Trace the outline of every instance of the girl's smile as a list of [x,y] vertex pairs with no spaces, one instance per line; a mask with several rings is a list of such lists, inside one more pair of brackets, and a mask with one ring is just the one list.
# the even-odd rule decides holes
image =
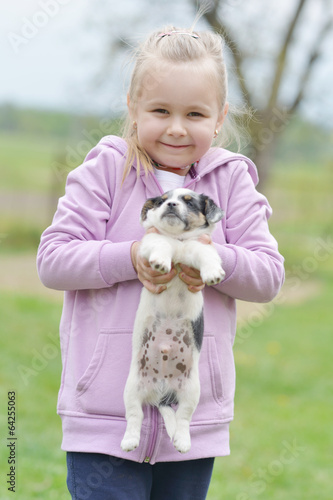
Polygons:
[[166,63],[159,66],[160,81],[155,80],[155,85],[148,88],[143,88],[136,106],[129,102],[129,109],[137,125],[138,140],[141,146],[148,154],[152,160],[165,170],[183,175],[187,173],[192,163],[198,161],[210,148],[216,128],[218,131],[222,125],[226,110],[220,110],[210,61],[201,64],[195,63],[182,64]]

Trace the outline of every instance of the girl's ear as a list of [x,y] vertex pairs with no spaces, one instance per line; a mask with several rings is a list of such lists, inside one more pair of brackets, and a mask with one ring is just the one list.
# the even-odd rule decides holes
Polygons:
[[133,109],[132,102],[131,102],[129,93],[127,93],[127,105],[129,113],[129,114],[133,120]]
[[229,103],[227,102],[226,102],[223,109],[220,113],[218,117],[218,120],[216,126],[216,128],[219,132],[227,115],[229,107]]

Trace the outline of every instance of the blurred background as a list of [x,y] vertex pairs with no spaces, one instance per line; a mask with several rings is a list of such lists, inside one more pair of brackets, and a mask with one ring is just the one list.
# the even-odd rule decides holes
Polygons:
[[[293,499],[332,499],[331,461],[333,442],[332,421],[333,273],[333,84],[333,0],[207,0],[206,13],[197,24],[197,29],[214,29],[223,34],[226,42],[226,57],[230,75],[230,102],[254,108],[254,120],[249,126],[250,141],[242,151],[257,163],[260,174],[259,189],[267,196],[273,209],[270,227],[286,260],[286,283],[274,303],[262,305],[239,303],[238,333],[234,348],[237,374],[235,419],[231,427],[231,456],[217,459],[208,500]],[[89,150],[105,135],[118,133],[126,108],[126,88],[131,68],[131,49],[151,30],[169,24],[181,27],[191,27],[199,5],[197,0],[124,0],[120,2],[100,0],[32,0],[1,3],[0,31],[1,35],[0,122],[0,357],[1,437],[0,462],[2,474],[0,498],[12,498],[4,477],[9,470],[6,440],[8,435],[6,402],[8,390],[16,392],[18,453],[16,489],[19,499],[67,499],[65,455],[60,449],[62,423],[55,413],[61,371],[58,329],[63,294],[43,288],[36,275],[35,258],[41,232],[50,224],[69,171],[80,164]]]

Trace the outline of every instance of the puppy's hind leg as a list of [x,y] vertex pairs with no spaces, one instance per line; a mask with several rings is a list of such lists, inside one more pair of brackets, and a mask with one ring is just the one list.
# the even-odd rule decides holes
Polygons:
[[179,405],[176,414],[176,429],[173,441],[174,446],[179,452],[184,453],[188,452],[191,448],[190,427],[191,418],[198,404],[200,395],[200,384],[198,375],[194,376],[191,375],[191,383],[187,386],[187,390],[179,395]]
[[191,447],[191,443],[190,432],[189,426],[193,411],[192,407],[186,405],[182,405],[181,402],[176,414],[176,430],[174,436],[173,443],[175,448],[181,453],[185,453],[189,451]]
[[126,385],[124,393],[124,400],[126,411],[126,415],[127,425],[125,434],[121,442],[121,447],[123,450],[128,452],[133,450],[138,447],[140,440],[141,429],[143,418],[142,402],[137,389],[137,385],[133,377],[129,376]]

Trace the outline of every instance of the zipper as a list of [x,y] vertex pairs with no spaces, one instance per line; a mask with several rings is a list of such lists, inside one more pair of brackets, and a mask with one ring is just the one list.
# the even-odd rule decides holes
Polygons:
[[146,456],[144,460],[145,463],[149,463],[153,454],[153,453],[156,443],[158,431],[158,412],[157,408],[153,407],[150,407],[151,415],[152,430],[151,431],[151,438],[148,446]]
[[184,184],[184,188],[188,188],[190,186],[194,183],[200,180],[201,178],[199,174],[197,172],[194,166],[193,165],[189,171],[189,174],[191,178],[191,179],[185,186]]

